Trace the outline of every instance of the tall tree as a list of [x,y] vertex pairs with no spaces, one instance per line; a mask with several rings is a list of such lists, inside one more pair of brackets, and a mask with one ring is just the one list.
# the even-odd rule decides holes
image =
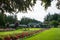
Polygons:
[[0,0],[0,10],[3,12],[9,12],[10,13],[22,11],[26,11],[27,13],[28,8],[30,11],[30,9],[36,2],[36,0]]
[[25,17],[21,19],[20,23],[23,24],[34,23],[42,23],[40,21],[33,19]]
[[4,14],[3,15],[3,20],[5,24],[5,18],[4,13],[6,12],[16,14],[20,11],[21,12],[27,12],[27,10],[31,10],[30,9],[36,2],[36,0],[0,0],[0,13]]
[[[10,13],[22,11],[24,12],[25,10],[27,13],[28,8],[30,11],[30,9],[36,2],[36,0],[17,0],[19,1],[15,0],[0,0],[0,9],[3,13],[6,12],[10,12]],[[40,0],[43,2],[40,4],[44,4],[44,6],[46,9],[50,6],[52,1],[55,1],[53,0]],[[60,0],[56,0],[58,1],[56,5],[59,10],[60,8]]]
[[53,27],[57,27],[59,25],[58,21],[52,20],[49,24],[53,26]]
[[4,16],[1,12],[0,14],[0,26],[4,26],[5,24],[4,19],[3,21],[3,16],[7,17],[6,16],[4,13]]
[[9,22],[11,24],[15,23],[17,20],[18,19],[14,18],[14,16],[9,15],[8,17],[7,15],[5,19],[6,23]]
[[60,14],[54,13],[56,14],[50,15],[48,14],[45,18],[44,20],[46,21],[43,21],[48,23],[46,24],[53,25],[56,27],[60,24]]

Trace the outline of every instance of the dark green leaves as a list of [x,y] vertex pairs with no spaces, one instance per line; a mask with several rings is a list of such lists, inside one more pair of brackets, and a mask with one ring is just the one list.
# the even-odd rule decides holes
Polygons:
[[60,1],[58,1],[56,5],[59,10],[60,8]]
[[16,12],[16,10],[20,11],[24,11],[27,12],[28,8],[30,11],[30,9],[36,2],[36,0],[0,0],[0,8],[4,10],[2,11],[13,13],[11,12]]
[[[42,5],[45,7],[46,10],[51,4],[51,1],[53,0],[40,0],[42,1]],[[45,5],[43,5],[43,4],[44,4]]]
[[[41,4],[43,5],[44,4],[45,9],[47,9],[51,4],[52,1],[54,1],[54,0],[41,0],[42,2]],[[60,9],[60,0],[57,0],[58,1],[56,5],[57,8]],[[55,0],[56,1],[56,0]]]

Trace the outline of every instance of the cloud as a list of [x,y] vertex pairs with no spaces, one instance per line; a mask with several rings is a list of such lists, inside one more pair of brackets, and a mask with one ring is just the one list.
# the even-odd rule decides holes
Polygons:
[[[32,18],[43,22],[44,21],[44,17],[50,12],[52,14],[56,13],[54,12],[59,13],[60,12],[56,7],[56,2],[58,1],[53,1],[51,7],[48,8],[46,12],[44,9],[45,8],[41,6],[41,1],[37,1],[35,5],[36,6],[34,6],[32,11],[28,11],[28,13],[20,13],[20,11],[17,15],[17,16],[19,20],[23,17],[25,16],[26,17]],[[53,7],[53,5],[54,5],[54,6]]]

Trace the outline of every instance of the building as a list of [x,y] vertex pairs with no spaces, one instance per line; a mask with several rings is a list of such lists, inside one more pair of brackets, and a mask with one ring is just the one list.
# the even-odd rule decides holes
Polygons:
[[40,23],[28,23],[28,26],[31,27],[40,27]]

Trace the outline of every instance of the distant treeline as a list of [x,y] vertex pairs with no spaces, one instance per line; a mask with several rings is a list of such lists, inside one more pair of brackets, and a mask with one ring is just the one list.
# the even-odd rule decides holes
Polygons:
[[51,27],[58,27],[60,24],[60,14],[56,13],[55,14],[51,14],[49,13],[44,19],[44,24],[45,24]]

